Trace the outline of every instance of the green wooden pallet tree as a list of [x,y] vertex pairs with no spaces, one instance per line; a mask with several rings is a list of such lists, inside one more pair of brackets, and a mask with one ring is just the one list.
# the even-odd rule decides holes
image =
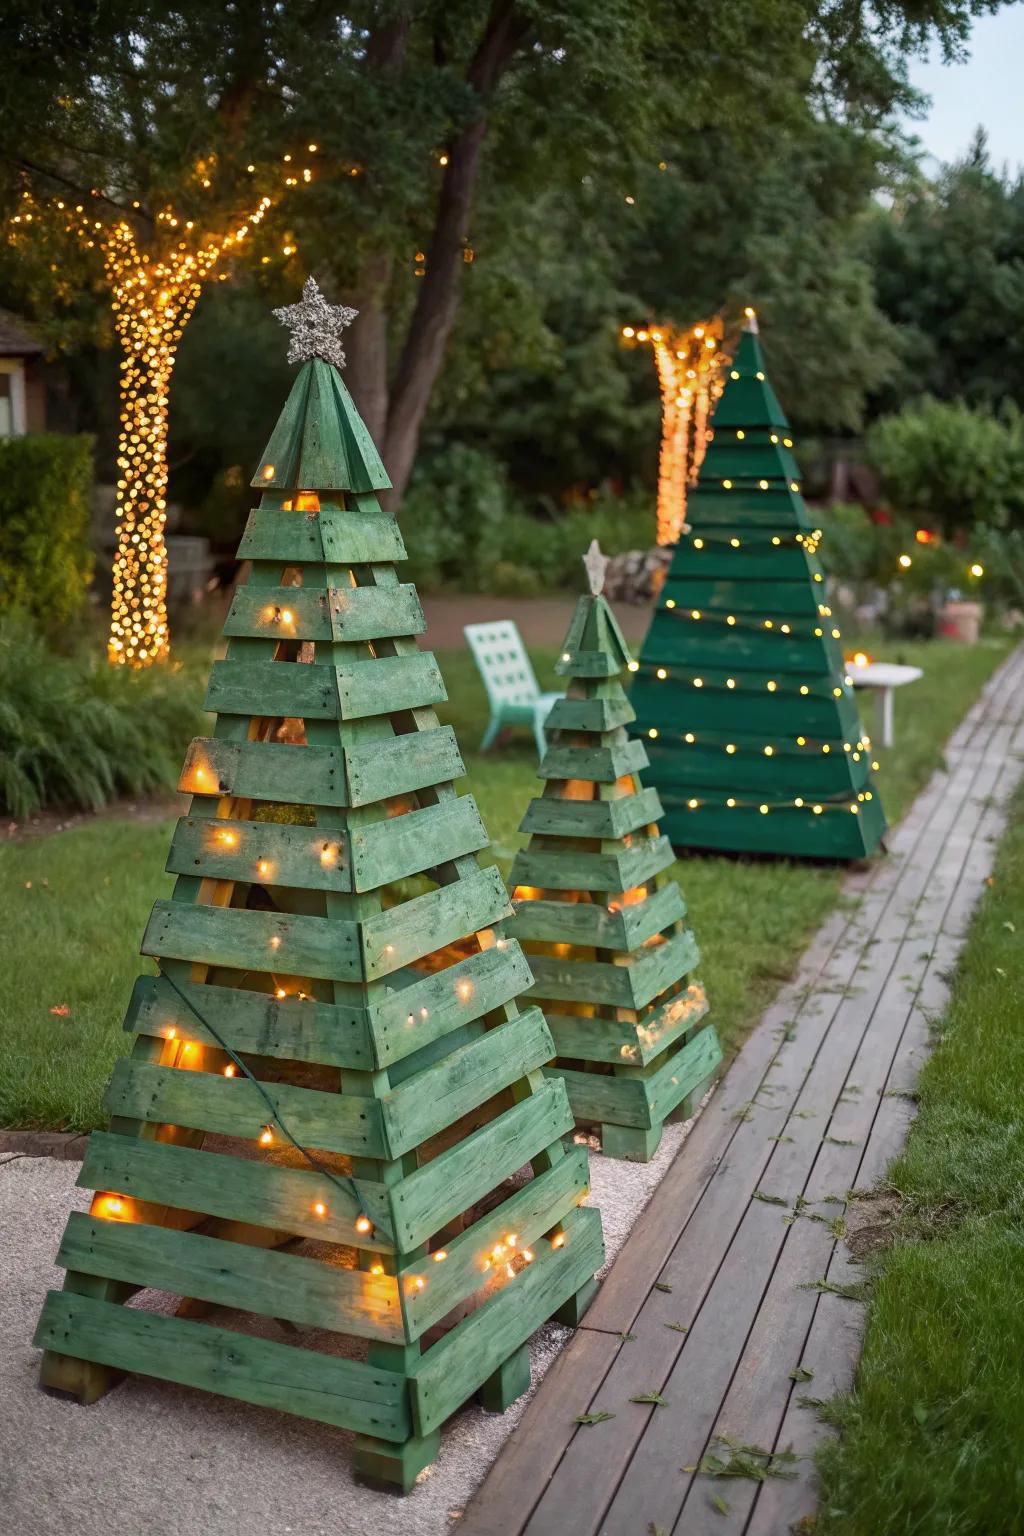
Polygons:
[[817,551],[821,536],[802,499],[789,425],[769,381],[752,310],[748,321],[713,419],[713,435],[688,510],[692,530],[680,540],[644,642],[631,695],[637,717],[633,730],[646,739],[651,761],[650,781],[661,791],[667,832],[676,847],[850,859],[875,851],[885,831],[884,813],[872,780],[871,742],[862,729]]
[[643,786],[640,775],[648,760],[642,741],[629,741],[625,728],[634,716],[619,679],[631,656],[602,591],[606,562],[594,541],[585,561],[592,591],[579,599],[556,671],[569,680],[567,696],[554,705],[546,723],[549,747],[540,767],[545,791],[531,802],[520,828],[531,840],[513,863],[515,918],[508,928],[525,946],[536,980],[533,994],[545,1008],[558,1055],[552,1073],[564,1080],[577,1123],[599,1123],[605,1154],[647,1161],[658,1147],[665,1118],[677,1109],[688,1114],[722,1058],[714,1027],[701,1023],[708,1008],[702,985],[691,977],[700,957],[678,885],[661,878],[675,858],[669,840],[657,832],[661,809],[657,791]]
[[[206,705],[217,717],[212,737],[191,743],[180,785],[194,797],[174,834],[167,868],[177,876],[172,898],[156,902],[142,946],[159,970],[138,980],[125,1026],[136,1035],[132,1055],[117,1064],[106,1098],[111,1128],[92,1137],[79,1183],[96,1192],[90,1213],[71,1215],[59,1253],[66,1287],[48,1296],[38,1328],[43,1384],[91,1402],[129,1370],[314,1418],[354,1431],[356,1471],[408,1487],[437,1451],[440,1424],[474,1393],[501,1409],[529,1384],[528,1338],[547,1317],[578,1321],[603,1255],[599,1214],[581,1206],[588,1179],[585,1149],[562,1145],[573,1124],[565,1087],[541,1074],[554,1049],[541,1009],[516,1005],[532,978],[518,942],[500,933],[511,906],[497,871],[477,863],[487,837],[473,799],[452,788],[463,769],[452,729],[439,726],[433,707],[446,697],[437,663],[414,639],[425,627],[416,591],[394,572],[405,551],[396,521],[376,503],[388,477],[334,365],[343,361],[337,330],[353,313],[330,310],[314,289],[283,315],[295,329],[289,360],[306,358],[253,481],[263,492],[238,551],[252,565],[226,620],[227,656],[214,664]],[[175,1317],[122,1305],[144,1286],[183,1297]],[[363,1358],[339,1355],[334,1334],[356,1341]],[[293,1326],[326,1333],[296,1340]]]

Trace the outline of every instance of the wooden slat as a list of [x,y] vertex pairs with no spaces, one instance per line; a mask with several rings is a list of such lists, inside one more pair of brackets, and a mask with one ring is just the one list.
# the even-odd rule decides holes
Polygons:
[[240,882],[346,893],[352,889],[353,873],[347,835],[313,827],[271,822],[216,818],[182,817],[177,824],[166,863],[167,872]]
[[49,1292],[34,1339],[37,1346],[118,1369],[156,1377],[395,1441],[407,1439],[411,1430],[404,1377],[398,1373],[221,1328],[103,1302],[69,1292]]
[[[499,940],[497,945],[470,956],[451,967],[434,972],[399,988],[371,1006],[369,1026],[378,1066],[393,1065],[467,1021],[467,1014],[475,1019],[514,1000],[532,983],[532,974],[519,945],[513,940]],[[469,1009],[462,995],[466,982],[470,984],[472,1005]]]
[[[553,1058],[554,1048],[543,1014],[535,1007],[496,1027],[448,1054],[442,1060],[420,1072],[380,1100],[386,1140],[392,1158],[417,1147],[508,1086]],[[468,1012],[473,1006],[471,995],[465,1003]]]
[[531,956],[531,967],[536,978],[533,995],[542,1000],[606,1003],[617,1007],[642,1008],[675,980],[693,970],[699,962],[699,953],[693,933],[687,929],[655,948],[644,949],[627,963],[620,964]]
[[198,905],[172,900],[155,903],[142,943],[142,953],[157,957],[329,980],[354,981],[361,979],[357,923],[347,920]]
[[352,828],[350,839],[353,883],[356,891],[367,891],[480,850],[487,846],[487,835],[472,795],[464,795],[447,799],[436,804],[396,817]]
[[516,1252],[529,1248],[584,1199],[589,1187],[586,1149],[576,1146],[550,1168],[532,1178],[506,1200],[445,1244],[443,1262],[425,1259],[417,1273],[426,1282],[421,1290],[414,1284],[403,1290],[403,1302],[410,1338],[417,1338],[494,1275],[482,1265],[498,1244],[506,1244],[510,1235],[516,1236]]
[[562,799],[552,795],[537,796],[530,803],[518,829],[525,834],[560,835],[571,837],[610,839],[619,838],[658,821],[663,813],[656,789],[646,788],[636,794],[622,796],[617,799],[585,801]]
[[330,641],[358,642],[396,636],[409,636],[422,633],[426,626],[414,585],[343,587],[259,587],[248,585],[237,587],[222,632],[228,636],[246,636],[319,642]]
[[403,1251],[421,1244],[570,1130],[574,1124],[563,1084],[553,1081],[402,1180],[394,1189],[395,1239]]
[[558,1056],[613,1065],[646,1066],[685,1033],[689,1032],[707,1012],[708,1003],[701,987],[694,983],[691,988],[659,1005],[640,1025],[577,1015],[558,1015],[547,1009],[546,1016]]
[[351,720],[443,703],[447,696],[436,660],[431,653],[404,656],[380,657],[335,667],[327,664],[264,660],[218,660],[213,665],[204,707],[211,712],[271,718],[293,716],[310,719]]
[[669,839],[660,836],[637,838],[630,847],[603,854],[578,852],[571,849],[538,850],[532,847],[516,854],[510,878],[513,884],[523,884],[549,889],[621,892],[641,884],[669,868],[675,859]]
[[546,731],[562,730],[603,733],[629,723],[633,717],[633,710],[625,697],[596,697],[591,699],[573,698],[563,698],[556,701],[546,719]]
[[469,875],[370,918],[362,925],[363,969],[367,980],[382,977],[480,929],[489,927],[511,914],[511,905],[497,868],[476,869]]
[[[102,1103],[112,1116],[181,1126],[255,1141],[272,1117],[264,1099],[249,1079],[162,1066],[124,1058],[117,1062]],[[386,1156],[379,1105],[376,1100],[270,1082],[265,1087],[281,1118],[299,1143],[314,1149],[370,1158]],[[275,1137],[278,1143],[285,1141],[279,1129]]]
[[669,1059],[650,1076],[617,1076],[567,1069],[557,1065],[544,1070],[563,1079],[577,1122],[599,1123],[603,1122],[645,1128],[658,1124],[691,1092],[714,1072],[722,1058],[715,1031],[706,1026],[687,1044],[669,1051]]
[[338,747],[306,746],[259,742],[236,743],[209,738],[197,738],[191,743],[177,787],[183,792],[300,804],[343,806],[348,803],[342,749]]
[[640,902],[620,907],[611,912],[604,902],[573,902],[553,900],[521,900],[515,903],[515,915],[507,925],[507,931],[522,941],[562,942],[622,951],[632,950],[685,916],[686,907],[677,884],[673,881]]
[[361,806],[455,780],[466,773],[452,727],[445,726],[399,736],[391,740],[348,747],[345,756],[345,766],[351,805]]
[[384,1342],[404,1343],[404,1326],[399,1303],[398,1280],[393,1276],[372,1274],[315,1259],[188,1232],[72,1212],[56,1260],[64,1269],[197,1298],[217,1305]]
[[359,511],[346,512],[339,508],[325,507],[318,513],[286,512],[276,508],[262,507],[251,511],[238,550],[238,558],[267,561],[287,565],[393,563],[405,559],[405,549],[397,522],[388,514]]
[[367,1007],[334,1005],[311,998],[301,999],[294,993],[280,1000],[270,994],[237,988],[179,981],[178,985],[213,1028],[209,1030],[164,977],[141,976],[136,980],[124,1027],[140,1034],[166,1038],[173,1029],[176,1038],[230,1048],[238,1053],[367,1070],[379,1065],[371,1034],[372,1011]]
[[642,741],[634,740],[616,746],[583,748],[576,746],[554,746],[549,748],[540,765],[539,774],[546,779],[566,779],[581,778],[592,782],[611,783],[624,776],[642,771],[647,764],[647,756]]
[[599,1212],[581,1209],[565,1221],[565,1245],[556,1249],[544,1240],[538,1245],[535,1260],[425,1354],[415,1367],[411,1382],[414,1420],[421,1435],[444,1421],[545,1319],[589,1280],[602,1263],[604,1251]]
[[[169,1201],[182,1209],[200,1211],[211,1216],[292,1233],[305,1238],[349,1244],[355,1240],[355,1220],[363,1213],[373,1221],[373,1232],[359,1235],[359,1247],[392,1250],[388,1192],[383,1185],[364,1180],[335,1182],[320,1171],[301,1165],[296,1167],[109,1133],[93,1132],[77,1183],[84,1188],[109,1191],[149,1203]],[[313,1209],[318,1203],[326,1206],[326,1215],[318,1216]]]

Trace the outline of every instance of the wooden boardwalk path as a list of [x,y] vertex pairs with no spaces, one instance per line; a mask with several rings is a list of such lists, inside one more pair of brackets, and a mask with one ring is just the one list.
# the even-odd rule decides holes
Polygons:
[[[847,877],[848,901],[828,917],[789,984],[752,1033],[642,1215],[579,1329],[550,1371],[460,1523],[461,1536],[642,1536],[655,1530],[676,1536],[783,1536],[815,1507],[813,1452],[825,1430],[802,1396],[827,1398],[850,1385],[860,1343],[863,1307],[815,1284],[849,1285],[860,1273],[825,1222],[844,1211],[845,1191],[872,1187],[903,1142],[914,1110],[910,1094],[927,1044],[929,1020],[944,1008],[949,977],[986,878],[1024,751],[1024,647],[999,668],[946,747],[946,771],[935,775],[891,838],[889,857]],[[772,1449],[791,1446],[801,1457],[794,1480],[715,1479],[691,1473],[706,1453],[723,1453],[719,1437]],[[578,1415],[603,1411],[615,1416],[587,1427],[573,1423]],[[667,1406],[637,1404],[634,1396],[660,1392]],[[793,1215],[799,1196],[824,1221]],[[800,1368],[814,1373],[806,1385],[791,1378]],[[726,1514],[711,1505],[714,1495],[727,1500]]]

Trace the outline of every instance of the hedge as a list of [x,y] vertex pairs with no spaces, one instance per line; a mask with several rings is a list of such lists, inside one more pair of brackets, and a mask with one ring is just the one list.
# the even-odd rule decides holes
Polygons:
[[85,604],[93,563],[89,541],[93,474],[93,439],[88,436],[34,435],[0,439],[0,612],[16,610],[29,614],[50,634],[75,619]]

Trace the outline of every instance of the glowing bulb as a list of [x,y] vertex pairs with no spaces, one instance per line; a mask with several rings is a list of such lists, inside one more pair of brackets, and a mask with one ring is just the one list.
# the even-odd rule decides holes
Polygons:
[[324,1218],[328,1213],[328,1206],[322,1201],[315,1201],[312,1207],[313,1212],[317,1217]]
[[766,683],[766,687],[768,691],[772,692],[776,691],[777,687],[777,682],[770,680]]
[[320,854],[320,861],[323,867],[330,867],[335,863],[337,858],[337,848],[329,844],[325,843],[321,849]]
[[727,754],[731,755],[735,754],[737,749],[735,744],[730,743],[726,745],[725,750]]
[[694,620],[700,620],[701,616],[700,610],[696,609],[691,611],[691,618]]
[[656,676],[661,680],[665,680],[668,675],[667,670],[663,667],[659,667],[656,672]]
[[473,985],[471,981],[467,980],[460,980],[457,985],[456,989],[457,995],[461,1001],[466,1002],[473,996]]
[[551,1247],[558,1249],[564,1246],[565,1242],[565,1236],[564,1232],[558,1232],[552,1239]]
[[693,744],[696,738],[692,732],[686,732],[684,739],[687,743]]
[[723,487],[727,490],[732,489],[733,483],[730,479],[724,479],[722,482]]
[[694,538],[693,543],[693,547],[697,549],[702,549],[704,546],[704,540],[701,538]]
[[735,798],[729,797],[726,802],[727,807],[731,808],[735,807],[736,803]]
[[285,988],[281,987],[277,987],[275,990],[275,994],[276,998],[281,999],[285,998],[287,994]]
[[677,606],[675,600],[670,598],[666,600],[666,604],[665,605],[667,609],[673,609]]
[[628,664],[628,670],[631,672],[635,672],[639,670],[639,662],[635,660],[631,660]]
[[259,1137],[259,1141],[261,1145],[268,1146],[273,1143],[273,1132],[269,1125],[264,1127]]
[[975,562],[969,568],[970,575],[976,578],[981,578],[984,574],[984,568],[982,564]]
[[746,434],[742,429],[738,429],[736,433],[737,440],[744,441]]
[[228,1063],[223,1069],[223,1075],[227,1078],[232,1078],[236,1076],[237,1072],[237,1067],[232,1063]]
[[692,798],[687,801],[688,808],[695,809],[699,807],[699,802],[696,798]]
[[910,556],[902,553],[899,557],[898,562],[899,566],[903,569],[909,569],[912,564],[912,560]]
[[372,1221],[365,1215],[360,1215],[355,1222],[355,1228],[358,1233],[366,1234],[372,1230]]
[[442,1248],[437,1251],[432,1255],[434,1262],[443,1262],[448,1257],[447,1250]]
[[703,679],[698,677],[693,679],[693,686],[698,689],[703,687]]
[[268,876],[271,871],[271,865],[269,861],[265,859],[260,859],[257,863],[257,872],[262,876]]
[[380,1276],[384,1274],[384,1267],[382,1263],[377,1262],[370,1266],[370,1274],[374,1276]]
[[275,466],[271,464],[267,464],[263,467],[262,474],[264,481],[271,481],[275,475]]
[[769,810],[769,806],[763,803],[759,806],[759,810],[761,814],[768,814]]
[[218,833],[219,841],[223,844],[228,847],[234,846],[237,842],[237,834],[230,831],[222,831]]
[[765,479],[760,479],[758,483],[761,490],[767,490],[769,487],[769,482]]
[[657,727],[651,727],[648,731],[648,735],[649,739],[657,739],[659,733]]

